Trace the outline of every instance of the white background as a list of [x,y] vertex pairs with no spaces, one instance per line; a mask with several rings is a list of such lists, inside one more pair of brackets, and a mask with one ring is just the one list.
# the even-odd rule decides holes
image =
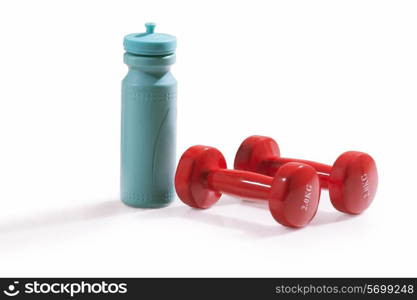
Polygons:
[[[416,243],[417,210],[416,175],[417,25],[417,3],[412,1],[187,1],[3,1],[0,5],[0,276],[417,276]],[[220,148],[231,166],[234,154],[242,140],[252,134],[270,135],[278,141],[283,155],[331,163],[346,149],[369,152],[377,162],[380,178],[378,193],[371,207],[363,215],[352,217],[338,212],[330,205],[327,193],[323,193],[318,213],[311,225],[301,230],[287,229],[274,221],[264,204],[255,204],[224,196],[216,207],[203,211],[192,210],[177,199],[169,208],[149,210],[128,208],[119,201],[120,82],[128,70],[122,61],[124,34],[143,31],[145,21],[157,22],[156,31],[176,35],[178,39],[177,62],[172,71],[178,81],[178,156],[191,145],[204,144]]]

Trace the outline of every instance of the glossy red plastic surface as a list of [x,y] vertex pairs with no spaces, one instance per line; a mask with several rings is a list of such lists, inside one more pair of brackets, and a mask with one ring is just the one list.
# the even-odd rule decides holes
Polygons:
[[272,186],[269,204],[270,210],[274,218],[279,222],[284,225],[292,227],[302,227],[308,224],[316,214],[319,203],[320,195],[320,185],[319,178],[314,168],[308,165],[292,162],[282,166],[275,176]]
[[251,136],[242,143],[236,155],[234,165],[235,169],[246,170],[272,176],[284,165],[290,162],[295,162],[307,164],[315,168],[319,175],[320,179],[321,187],[329,189],[330,197],[332,203],[337,210],[351,214],[358,214],[368,208],[375,196],[378,182],[378,176],[375,162],[372,157],[365,153],[353,151],[346,152],[339,156],[333,166],[305,160],[280,157],[280,153],[278,145],[272,138],[260,136]]
[[339,156],[339,157],[334,164],[329,180],[329,186],[330,198],[335,208],[343,212],[354,214],[358,214],[360,213],[369,207],[375,196],[378,183],[378,177],[376,165],[372,157],[365,153],[353,151],[348,151]]
[[259,199],[268,200],[271,213],[275,220],[286,226],[295,227],[302,227],[308,224],[316,213],[320,196],[320,188],[319,179],[314,168],[310,166],[298,163],[288,163],[281,167],[274,177],[267,176],[252,172],[237,170],[227,170],[225,160],[220,151],[215,148],[197,145],[189,148],[182,156],[178,165],[175,178],[175,188],[180,199],[186,204],[196,208],[208,208],[218,201],[222,193],[228,194],[249,199]]
[[208,186],[213,189],[229,195],[234,195],[250,199],[268,199],[273,179],[272,177],[252,172],[236,170],[220,169],[210,172],[208,179]]
[[182,156],[177,167],[175,178],[175,186],[178,197],[186,204],[195,208],[208,208],[218,201],[221,196],[220,192],[209,188],[207,178],[212,170],[226,169],[226,162],[222,154],[217,149],[204,146],[198,145],[189,148]]

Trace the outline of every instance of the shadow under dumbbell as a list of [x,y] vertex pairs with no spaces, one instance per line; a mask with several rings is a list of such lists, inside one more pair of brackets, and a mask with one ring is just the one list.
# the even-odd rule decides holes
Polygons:
[[[356,215],[351,215],[342,213],[336,210],[332,211],[325,211],[319,209],[316,214],[314,218],[308,226],[318,226],[336,223],[350,220],[356,217]],[[247,206],[260,209],[269,210],[268,205],[266,201],[253,201],[241,200],[241,204]]]
[[199,212],[193,209],[188,217],[192,219],[197,221],[202,222],[224,228],[230,228],[237,229],[254,238],[261,238],[277,236],[295,232],[298,230],[282,226],[280,224],[272,225],[265,225],[247,220],[241,219],[234,217],[227,217],[215,214],[209,211]]
[[[223,228],[224,229],[232,229],[241,231],[253,238],[260,238],[278,236],[290,233],[294,233],[298,231],[298,229],[287,228],[277,223],[274,225],[265,225],[254,221],[246,220],[231,216],[225,216],[214,213],[212,209],[196,209],[183,205],[180,206],[170,207],[155,211],[151,211],[148,213],[140,216],[141,218],[148,217],[154,219],[155,217],[168,218],[170,217],[186,219]],[[222,196],[222,201],[215,205],[218,206],[241,205],[242,201],[237,199],[226,196]],[[266,217],[270,217],[268,214]]]

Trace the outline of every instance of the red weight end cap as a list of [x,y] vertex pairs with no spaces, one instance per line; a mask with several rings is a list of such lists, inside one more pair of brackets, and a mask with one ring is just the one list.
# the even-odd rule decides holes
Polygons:
[[236,154],[234,164],[234,168],[240,170],[245,170],[255,172],[259,172],[262,167],[262,162],[270,158],[275,158],[280,156],[280,151],[277,143],[271,138],[262,136],[255,135],[249,137],[243,141],[238,150]]
[[334,164],[329,179],[329,188],[330,198],[332,203],[336,209],[342,212],[352,214],[358,214],[368,208],[373,200],[376,193],[378,182],[378,177],[376,165],[371,156],[365,153],[353,151],[348,151],[339,156],[339,157]]
[[193,146],[184,152],[178,164],[175,176],[175,187],[178,197],[186,204],[195,208],[208,208],[218,201],[221,196],[221,193],[209,189],[207,185],[207,177],[210,171],[226,168],[226,161],[220,151],[215,148],[199,145]]
[[313,167],[300,163],[290,162],[282,166],[276,174],[273,181],[269,203],[271,213],[275,220],[285,226],[298,228],[306,225],[312,220],[316,213],[319,204],[320,194],[320,184],[318,175]]

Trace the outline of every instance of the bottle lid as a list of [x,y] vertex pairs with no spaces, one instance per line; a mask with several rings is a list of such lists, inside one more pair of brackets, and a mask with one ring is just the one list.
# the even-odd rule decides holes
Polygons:
[[124,48],[126,52],[139,55],[160,56],[164,55],[168,55],[174,53],[176,48],[176,37],[171,35],[160,33],[154,33],[155,23],[145,23],[146,33],[136,33],[130,34],[125,36],[124,41]]

